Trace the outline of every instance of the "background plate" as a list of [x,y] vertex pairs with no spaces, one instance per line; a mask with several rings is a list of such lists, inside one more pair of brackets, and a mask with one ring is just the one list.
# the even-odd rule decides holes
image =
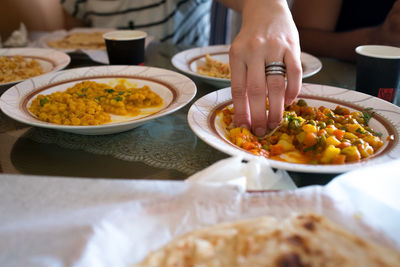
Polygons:
[[[372,107],[376,113],[370,121],[369,124],[374,130],[382,133],[382,138],[386,144],[372,157],[357,163],[352,163],[340,165],[317,165],[297,164],[284,162],[273,160],[269,160],[272,167],[293,171],[302,172],[329,173],[339,173],[396,159],[400,157],[400,145],[399,141],[400,125],[400,107],[394,105],[388,102],[369,95],[354,91],[335,87],[313,84],[303,84],[301,92],[298,98],[302,98],[306,100],[310,106],[318,106],[322,105],[329,108],[334,108],[339,105],[349,108],[351,110],[356,110],[360,111],[368,107]],[[232,104],[232,100],[230,88],[224,88],[206,95],[195,102],[191,107],[188,114],[188,121],[191,128],[202,140],[217,149],[231,155],[240,155],[247,159],[249,159],[256,156],[234,145],[227,140],[226,133],[220,118],[216,115],[216,111],[221,109],[228,105]],[[394,135],[394,140],[389,142],[385,141],[389,135]]]
[[[80,134],[94,135],[115,133],[125,131],[136,127],[148,121],[171,113],[181,108],[188,103],[196,95],[196,87],[193,81],[181,74],[168,70],[157,68],[138,66],[100,66],[98,67],[91,67],[72,69],[46,75],[23,82],[8,89],[0,98],[0,107],[3,112],[10,117],[18,121],[34,126],[53,129]],[[120,79],[124,79],[130,84],[138,86],[149,85],[151,89],[160,95],[164,101],[164,105],[160,108],[156,110],[151,110],[154,114],[131,117],[112,116],[112,122],[104,125],[86,126],[72,126],[60,125],[44,122],[39,120],[30,113],[27,108],[34,97],[38,94],[48,94],[57,91],[63,91],[77,83],[86,80],[91,80],[111,84],[115,83]]]
[[[0,56],[10,56],[19,55],[28,60],[34,59],[38,61],[42,67],[44,74],[54,72],[60,70],[64,68],[69,64],[71,59],[66,53],[52,49],[34,48],[7,48],[3,49],[0,49]],[[9,86],[18,83],[24,80],[19,80],[5,83],[0,83],[0,86]],[[40,75],[35,77],[42,76]]]
[[[211,46],[194,48],[186,50],[176,54],[171,60],[173,65],[179,70],[185,73],[202,79],[206,82],[215,86],[220,87],[225,87],[230,86],[230,79],[209,77],[210,76],[202,75],[197,73],[197,66],[205,64],[205,55],[209,54],[215,59],[227,63],[229,62],[229,53],[230,45],[217,45],[215,46]],[[303,78],[309,77],[317,73],[322,67],[321,61],[317,58],[307,53],[301,52],[301,59],[303,70]]]

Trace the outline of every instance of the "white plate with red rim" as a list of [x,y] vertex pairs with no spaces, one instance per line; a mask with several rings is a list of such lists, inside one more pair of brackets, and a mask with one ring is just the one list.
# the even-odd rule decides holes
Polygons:
[[[351,90],[336,87],[314,84],[308,84],[304,83],[301,92],[298,97],[306,100],[309,105],[317,107],[322,105],[328,108],[334,108],[338,105],[349,108],[352,111],[361,111],[367,108],[372,108],[375,113],[369,122],[369,126],[377,132],[382,133],[382,139],[386,143],[371,157],[356,163],[350,163],[339,165],[319,165],[299,164],[267,159],[272,167],[285,170],[298,172],[321,173],[341,173],[365,166],[373,165],[400,158],[400,145],[399,141],[400,133],[400,107],[378,98],[362,93]],[[188,114],[188,123],[196,135],[211,146],[225,153],[232,155],[239,155],[246,159],[250,159],[256,156],[251,153],[236,146],[227,139],[227,133],[220,116],[217,116],[217,111],[222,109],[227,106],[232,104],[232,100],[230,88],[224,88],[204,96],[196,101],[191,107]],[[386,140],[388,136],[393,136],[395,140],[389,141]]]
[[[159,117],[164,116],[178,110],[190,102],[196,94],[196,86],[194,82],[185,76],[176,72],[164,69],[141,66],[98,66],[96,67],[89,67],[72,69],[46,75],[17,84],[6,91],[0,98],[0,109],[7,115],[16,120],[33,126],[54,129],[79,134],[92,135],[111,134],[126,131],[137,127],[146,122]],[[161,107],[141,110],[141,115],[137,116],[111,116],[112,121],[108,124],[88,126],[77,126],[61,125],[45,122],[38,119],[27,110],[33,99],[39,94],[49,94],[58,91],[64,91],[75,84],[85,80],[94,81],[107,84],[111,86],[116,84],[122,80],[129,86],[141,87],[147,85],[155,92],[163,98],[163,104]]]
[[[41,66],[44,73],[34,77],[38,77],[42,75],[64,69],[70,63],[71,59],[66,53],[52,49],[34,48],[4,48],[0,50],[0,56],[4,56],[9,57],[13,56],[18,55],[22,57],[27,60],[31,60],[34,59],[39,62]],[[0,86],[7,86],[23,81],[24,79],[18,80],[4,83],[0,83]]]
[[[182,51],[173,56],[171,60],[172,64],[179,70],[189,75],[202,79],[206,82],[214,85],[218,87],[225,87],[230,86],[230,79],[212,77],[204,75],[197,73],[198,66],[203,66],[205,63],[205,57],[208,53],[213,59],[226,63],[229,63],[229,53],[230,45],[216,45],[214,46],[210,46],[194,48]],[[303,78],[309,77],[315,74],[321,70],[322,66],[321,61],[317,58],[307,53],[301,52],[301,62],[303,69]]]

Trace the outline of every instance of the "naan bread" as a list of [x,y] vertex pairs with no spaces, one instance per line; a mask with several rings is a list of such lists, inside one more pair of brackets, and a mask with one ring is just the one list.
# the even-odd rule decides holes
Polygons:
[[103,38],[104,32],[75,32],[77,33],[72,33],[66,36],[62,40],[51,41],[47,42],[47,45],[53,48],[60,49],[105,49],[105,42]]
[[137,265],[142,267],[171,266],[177,267],[192,266],[279,266],[400,266],[400,253],[390,249],[361,239],[341,228],[320,215],[312,214],[306,214],[290,217],[282,222],[270,217],[263,217],[239,222],[219,224],[213,227],[200,229],[185,235],[169,243],[158,251],[153,252],[141,263]]

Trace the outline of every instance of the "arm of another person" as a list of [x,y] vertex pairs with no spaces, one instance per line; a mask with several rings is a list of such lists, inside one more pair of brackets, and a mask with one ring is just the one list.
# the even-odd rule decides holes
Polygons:
[[4,38],[10,34],[13,31],[19,28],[19,24],[23,22],[29,31],[53,31],[53,30],[69,28],[81,25],[81,23],[70,16],[63,10],[59,0],[1,0],[2,2],[0,10],[0,30]]
[[[242,25],[239,33],[231,45],[230,54],[231,78],[231,89],[235,113],[235,124],[252,130],[256,135],[260,136],[264,134],[268,128],[272,129],[279,125],[282,119],[284,104],[290,104],[300,92],[302,74],[300,56],[300,49],[297,30],[294,23],[286,0],[219,0],[225,5],[242,13]],[[287,86],[285,82],[285,76],[278,75],[265,76],[265,66],[272,62],[285,62],[287,71]],[[266,100],[267,96],[270,105],[268,119],[266,115]]]
[[356,46],[370,44],[400,45],[400,0],[397,0],[382,26],[363,28],[345,32],[335,32],[336,24],[339,16],[342,0],[327,0],[323,1],[317,0],[295,0],[292,7],[292,13],[299,32],[302,50],[318,56],[327,56],[345,60],[354,61],[356,56],[355,51]]

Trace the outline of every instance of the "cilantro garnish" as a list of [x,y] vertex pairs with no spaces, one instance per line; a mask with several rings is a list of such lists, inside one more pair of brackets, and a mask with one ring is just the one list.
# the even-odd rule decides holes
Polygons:
[[87,95],[85,94],[80,94],[77,92],[74,93],[79,97],[84,97]]
[[357,128],[356,132],[363,134],[365,134],[365,130],[364,132],[361,128]]
[[95,100],[97,100],[99,103],[101,99],[102,98],[105,96],[98,96],[100,97],[96,97]]
[[293,121],[301,122],[301,120],[297,118],[292,115],[288,114],[286,114],[286,119],[287,119],[289,123]]
[[45,98],[40,99],[40,105],[42,108],[45,104],[50,102],[48,98],[44,97]]
[[365,108],[362,112],[363,116],[360,117],[364,119],[365,126],[366,125],[368,126],[370,120],[375,113],[373,110],[373,108],[369,107],[367,108]]
[[104,89],[105,92],[110,93],[112,93],[116,90],[112,89]]
[[303,150],[305,152],[315,150],[316,147],[315,146],[311,146],[306,148]]

